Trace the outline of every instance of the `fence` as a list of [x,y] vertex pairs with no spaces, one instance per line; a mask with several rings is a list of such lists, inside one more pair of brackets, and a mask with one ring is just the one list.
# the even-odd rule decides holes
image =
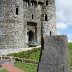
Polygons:
[[19,61],[23,63],[28,63],[37,64],[39,63],[35,60],[28,59],[24,58],[15,57],[7,56],[1,56],[0,59],[1,61],[5,59],[10,59],[11,63],[14,63],[15,61]]

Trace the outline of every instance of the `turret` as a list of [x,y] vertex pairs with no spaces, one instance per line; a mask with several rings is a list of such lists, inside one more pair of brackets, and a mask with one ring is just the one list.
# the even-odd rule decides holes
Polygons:
[[55,8],[55,0],[46,0],[44,1],[43,12],[43,16],[44,14],[43,21],[43,31],[42,29],[43,33],[43,36],[52,35],[56,35],[56,16],[55,11],[56,13]]

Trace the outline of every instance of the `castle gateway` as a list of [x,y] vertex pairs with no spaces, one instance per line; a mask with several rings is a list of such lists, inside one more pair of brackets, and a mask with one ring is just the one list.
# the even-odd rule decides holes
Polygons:
[[56,33],[56,28],[55,17],[56,19],[55,12],[55,1],[53,0],[0,0],[0,47],[1,49],[6,48],[24,48],[33,46],[37,46],[41,44],[41,34],[43,34],[43,36],[50,35],[55,35]]

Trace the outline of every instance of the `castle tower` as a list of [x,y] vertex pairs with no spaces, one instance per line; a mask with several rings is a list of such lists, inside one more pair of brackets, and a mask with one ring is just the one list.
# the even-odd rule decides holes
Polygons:
[[43,21],[43,26],[42,26],[43,28],[42,32],[43,30],[43,36],[52,35],[56,35],[56,16],[55,11],[56,13],[55,8],[55,0],[44,0],[43,12],[42,12],[44,16]]
[[23,31],[24,33],[23,22],[23,1],[21,0],[0,0],[0,48],[23,48],[24,46],[24,42],[23,38],[24,36]]
[[56,33],[56,26],[55,19],[56,21],[55,10],[55,1],[53,0],[0,0],[0,48],[25,48],[30,46],[30,44],[32,44],[36,43],[36,45],[40,45],[41,43],[41,29],[42,27],[42,32],[43,36],[51,35],[55,35]]
[[41,43],[41,15],[42,5],[44,2],[44,0],[23,0],[24,6],[24,36],[25,34],[24,38],[25,42],[24,41],[25,47],[27,47],[31,46],[31,44],[37,43],[35,44],[40,45]]

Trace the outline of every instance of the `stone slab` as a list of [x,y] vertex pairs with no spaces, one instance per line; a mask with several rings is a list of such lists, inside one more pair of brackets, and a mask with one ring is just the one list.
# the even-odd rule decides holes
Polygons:
[[38,72],[70,72],[70,70],[69,65],[70,67],[69,62],[69,51],[67,45],[67,36],[61,35],[63,36],[50,36],[44,37],[44,43],[42,43],[43,48],[42,46],[43,49],[41,51],[40,62],[39,63]]

